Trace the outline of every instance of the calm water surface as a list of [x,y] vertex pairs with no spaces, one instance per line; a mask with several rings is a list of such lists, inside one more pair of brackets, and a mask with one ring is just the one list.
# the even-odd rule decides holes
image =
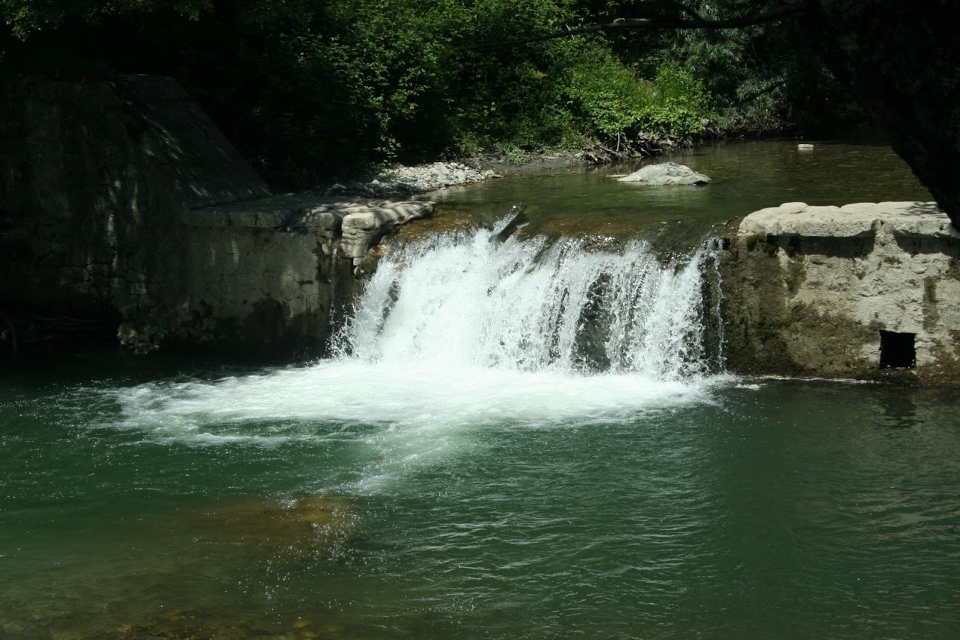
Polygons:
[[[284,368],[239,368],[101,356],[4,370],[0,379],[0,637],[25,638],[955,638],[960,632],[960,399],[954,392],[842,383],[739,379],[706,371],[665,368],[638,356],[607,372],[586,371],[547,344],[542,359],[518,364],[504,357],[519,345],[531,352],[538,310],[569,310],[578,271],[603,260],[569,257],[521,263],[537,246],[516,242],[496,251],[482,234],[415,254],[409,280],[390,281],[388,261],[364,301],[376,312],[376,288],[395,290],[395,308],[370,340],[377,353]],[[714,198],[696,218],[727,219],[738,188],[747,211],[785,199],[823,203],[910,197],[911,177],[891,170],[905,189],[877,169],[891,161],[883,147],[858,148],[872,160],[870,172],[851,159],[850,175],[881,176],[874,182],[856,180],[834,198],[824,184],[834,171],[775,144],[750,146],[742,159],[728,147],[694,153],[688,163],[716,178],[709,188],[640,208],[653,225],[684,214],[691,198]],[[631,216],[625,198],[667,198],[623,188],[597,172],[522,177],[463,192],[457,206],[480,218],[521,196],[558,225],[578,218],[562,191],[595,193],[580,218]],[[649,269],[636,311],[651,336],[685,312],[668,304],[696,284],[677,271]],[[768,153],[768,169],[800,192],[775,199],[753,177]],[[534,300],[541,278],[566,281],[563,299]],[[791,162],[811,163],[807,191]],[[684,347],[666,343],[658,359],[668,362]],[[461,290],[476,291],[451,306],[447,301]],[[510,257],[522,266],[502,278]],[[539,197],[555,188],[556,201]]]
[[459,211],[486,222],[501,217],[514,203],[525,202],[532,223],[526,233],[591,234],[628,238],[640,233],[665,249],[690,249],[705,235],[718,232],[722,223],[762,208],[800,200],[812,205],[841,205],[856,202],[877,202],[897,200],[933,200],[902,160],[883,144],[856,144],[839,141],[815,141],[815,151],[799,152],[795,141],[754,141],[713,144],[666,157],[647,160],[644,164],[668,160],[687,165],[713,179],[704,187],[658,188],[619,182],[612,176],[625,175],[641,167],[641,163],[591,169],[576,168],[513,176],[466,188],[453,188],[429,196],[440,201],[439,219]]

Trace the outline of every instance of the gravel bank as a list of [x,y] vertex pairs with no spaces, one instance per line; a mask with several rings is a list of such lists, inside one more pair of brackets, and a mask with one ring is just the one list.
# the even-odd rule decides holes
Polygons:
[[406,196],[424,193],[451,186],[469,184],[502,176],[492,169],[480,170],[458,162],[437,162],[430,164],[396,168],[383,171],[369,179],[334,184],[325,190],[325,195],[358,195],[372,197]]
[[485,158],[472,166],[459,162],[442,162],[413,166],[405,166],[389,169],[367,178],[334,184],[321,190],[325,196],[347,195],[352,196],[387,198],[407,197],[449,187],[475,183],[516,173],[532,172],[569,167],[584,162],[580,153],[559,153],[554,154],[532,155],[527,162],[517,164],[498,157]]

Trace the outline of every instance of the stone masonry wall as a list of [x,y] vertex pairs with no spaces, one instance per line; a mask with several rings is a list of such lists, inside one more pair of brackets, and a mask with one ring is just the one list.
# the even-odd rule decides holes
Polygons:
[[431,214],[433,202],[413,201],[396,202],[302,196],[280,196],[188,211],[179,217],[184,226],[184,271],[177,297],[167,305],[168,314],[139,329],[132,325],[123,328],[127,341],[168,342],[268,353],[322,354],[333,331],[342,324],[352,302],[361,290],[360,277],[376,257],[379,238],[412,219]]
[[[794,202],[753,213],[744,219],[723,260],[723,316],[728,368],[738,373],[795,375],[840,378],[875,378],[894,373],[937,384],[960,383],[960,234],[950,226],[948,218],[931,203],[857,203],[840,207],[814,207]],[[880,370],[882,334],[911,342],[915,350],[915,366]]]
[[0,102],[0,305],[8,316],[59,317],[94,323],[153,314],[161,300],[156,295],[176,285],[171,276],[181,270],[177,214],[189,208],[269,195],[267,186],[172,79],[130,75],[107,82],[68,82],[30,79],[6,84]]

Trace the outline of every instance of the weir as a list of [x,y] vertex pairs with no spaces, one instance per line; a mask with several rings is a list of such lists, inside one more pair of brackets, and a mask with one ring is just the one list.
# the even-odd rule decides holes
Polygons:
[[361,425],[377,425],[364,441],[370,455],[359,473],[338,481],[337,492],[375,494],[391,490],[415,473],[445,463],[471,447],[476,430],[521,426],[533,428],[629,424],[639,413],[707,403],[711,390],[724,384],[719,343],[707,328],[715,321],[720,249],[716,243],[665,263],[646,241],[635,239],[618,246],[585,238],[497,238],[508,222],[505,218],[491,229],[438,233],[420,241],[388,246],[345,323],[332,339],[333,356],[305,366],[270,369],[250,375],[175,384],[149,383],[117,392],[122,428],[147,433],[153,440],[203,446],[239,443],[272,446],[296,442],[324,447],[342,435],[317,436],[316,424],[335,424],[347,434]]
[[524,241],[511,236],[505,243],[494,242],[507,220],[491,230],[439,234],[426,240],[398,247],[383,258],[360,298],[353,316],[334,338],[334,353],[366,361],[398,364],[430,362],[530,372],[547,371],[590,373],[603,372],[640,374],[658,380],[677,380],[717,370],[720,361],[719,342],[705,340],[705,272],[717,270],[718,250],[703,248],[686,260],[664,264],[645,240],[630,240],[619,250],[592,247],[590,239],[565,237],[552,242],[542,235]]

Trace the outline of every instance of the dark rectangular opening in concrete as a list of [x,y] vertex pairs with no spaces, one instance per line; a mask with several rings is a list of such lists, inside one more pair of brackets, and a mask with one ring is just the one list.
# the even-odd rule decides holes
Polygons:
[[914,368],[916,363],[915,333],[903,333],[884,331],[880,331],[880,368]]

